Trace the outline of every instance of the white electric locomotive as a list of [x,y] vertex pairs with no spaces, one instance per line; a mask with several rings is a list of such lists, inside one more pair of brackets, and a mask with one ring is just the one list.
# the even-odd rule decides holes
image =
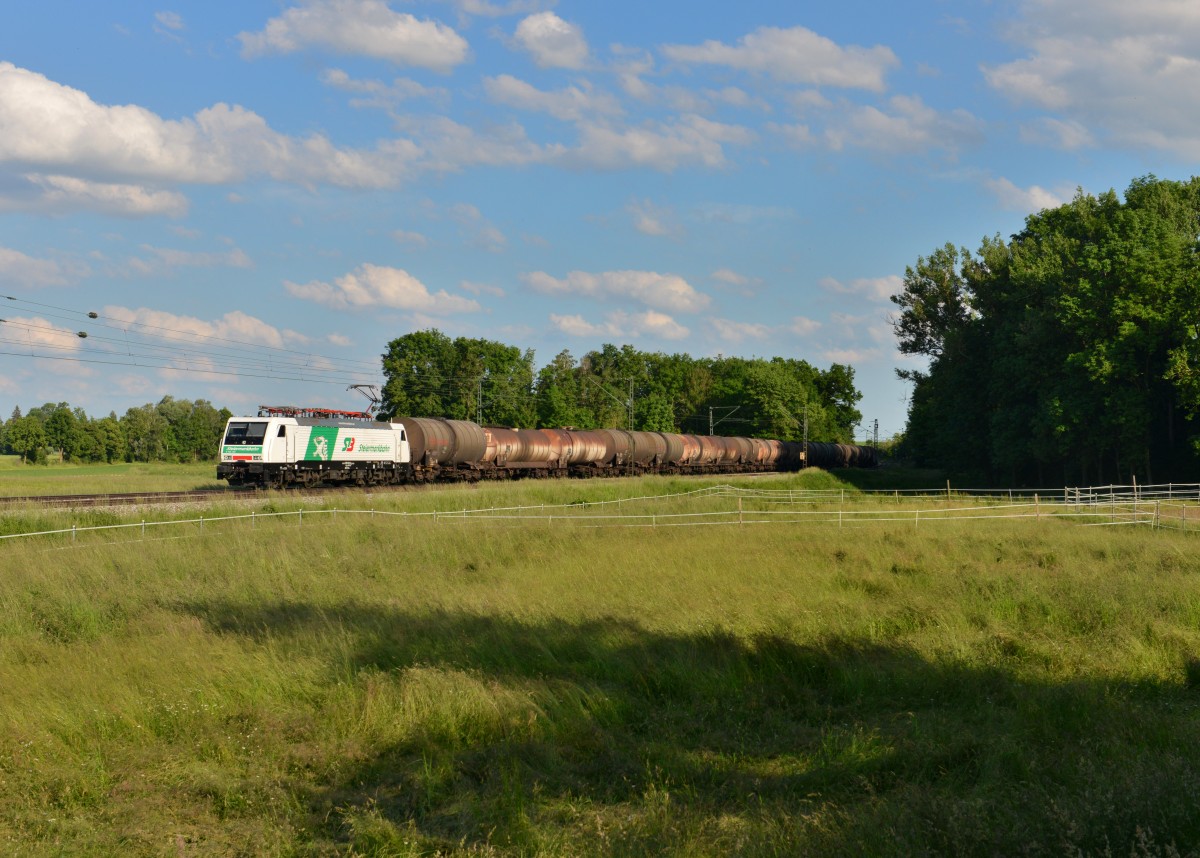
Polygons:
[[367,413],[279,407],[261,407],[257,417],[235,417],[228,420],[216,476],[234,486],[248,484],[271,486],[330,484],[373,485],[406,482],[410,473],[410,449],[404,425],[374,421]]

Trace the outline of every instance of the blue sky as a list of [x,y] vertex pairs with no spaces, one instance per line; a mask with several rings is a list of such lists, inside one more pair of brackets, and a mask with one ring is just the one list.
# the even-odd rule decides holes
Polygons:
[[893,369],[914,364],[896,353],[888,300],[908,264],[948,241],[974,248],[985,234],[1016,232],[1027,214],[1085,191],[1122,190],[1136,175],[1187,178],[1200,151],[1200,5],[1188,0],[867,3],[477,0],[321,0],[237,3],[46,2],[9,12],[0,36],[0,292],[17,300],[0,300],[0,412],[63,399],[99,415],[173,394],[249,412],[264,402],[351,407],[360,401],[346,384],[379,382],[378,356],[391,338],[426,327],[534,348],[540,365],[565,348],[577,356],[605,342],[697,355],[779,355],[855,367],[865,424],[878,419],[883,437],[903,429],[907,389]]

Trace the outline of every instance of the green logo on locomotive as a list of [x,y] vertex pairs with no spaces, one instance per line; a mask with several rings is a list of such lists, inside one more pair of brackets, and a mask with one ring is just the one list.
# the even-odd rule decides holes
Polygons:
[[310,461],[328,461],[333,457],[338,431],[337,427],[312,427],[304,459]]

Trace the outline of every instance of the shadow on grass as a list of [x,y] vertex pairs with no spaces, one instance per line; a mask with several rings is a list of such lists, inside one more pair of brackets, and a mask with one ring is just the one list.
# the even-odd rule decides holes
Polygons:
[[485,723],[466,717],[425,727],[338,770],[306,798],[314,816],[344,821],[330,836],[353,839],[359,851],[397,851],[400,840],[415,837],[428,848],[489,845],[516,852],[775,854],[1036,854],[1169,853],[1200,842],[1200,749],[1196,691],[1180,686],[1091,682],[1044,684],[1016,679],[1019,651],[1000,641],[986,668],[933,662],[906,648],[836,638],[808,647],[771,634],[748,639],[722,634],[666,634],[613,618],[581,623],[539,622],[445,611],[419,614],[354,604],[323,608],[292,603],[264,607],[214,602],[181,607],[221,633],[308,647],[334,633],[351,637],[352,650],[330,653],[330,683],[368,675],[403,684],[412,669],[463,672],[487,690],[509,690],[507,708]]

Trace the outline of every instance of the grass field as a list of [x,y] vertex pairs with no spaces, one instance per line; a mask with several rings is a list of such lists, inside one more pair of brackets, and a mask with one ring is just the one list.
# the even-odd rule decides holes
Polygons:
[[[1083,528],[1060,522],[943,522],[923,528],[796,526],[589,529],[567,522],[483,523],[324,516],[301,527],[282,521],[134,541],[97,532],[76,543],[40,538],[0,543],[0,850],[17,855],[629,855],[1193,854],[1200,843],[1200,568],[1194,536],[1140,528]],[[691,480],[502,484],[373,498],[371,504],[412,511],[572,501],[668,492]],[[762,486],[837,485],[827,474],[756,481]],[[71,514],[29,511],[44,524]],[[291,501],[274,497],[261,511],[285,509]]]
[[66,464],[24,465],[17,456],[0,456],[0,497],[13,497],[58,494],[110,493],[133,492],[176,491],[225,486],[224,481],[218,482],[215,477],[216,464],[212,462],[191,464],[135,463],[79,465]]

